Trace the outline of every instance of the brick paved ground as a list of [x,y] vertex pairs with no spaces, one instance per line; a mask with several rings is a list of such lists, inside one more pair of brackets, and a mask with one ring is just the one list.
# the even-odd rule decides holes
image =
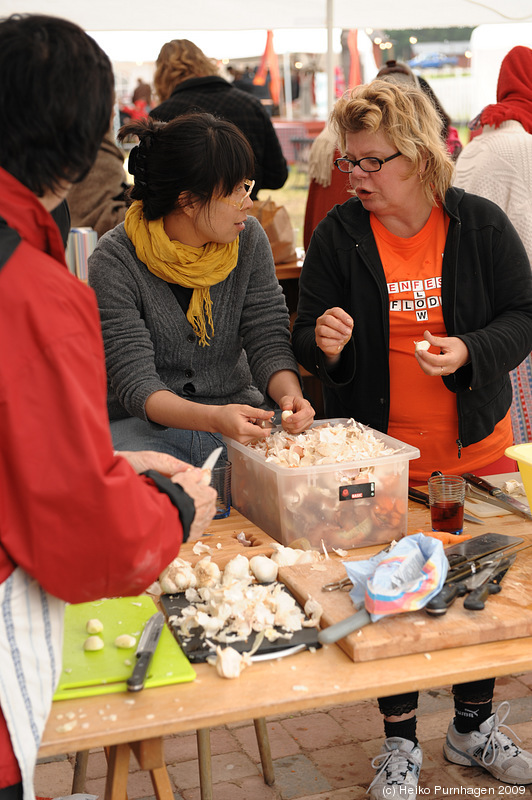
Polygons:
[[[212,770],[215,800],[355,800],[363,797],[374,774],[370,760],[379,752],[383,739],[382,723],[376,702],[361,702],[267,719],[276,780],[274,787],[267,787],[261,777],[259,754],[252,722],[211,729]],[[501,784],[481,769],[461,767],[447,763],[442,754],[443,739],[452,713],[452,700],[449,688],[421,693],[418,718],[418,736],[423,749],[424,761],[417,795],[435,800],[451,797],[532,797],[532,787],[513,787]],[[181,734],[165,739],[166,762],[177,800],[200,800],[199,781],[195,734]],[[523,749],[532,750],[532,672],[497,680],[495,701],[510,700],[512,712],[506,721],[520,738]],[[55,797],[71,794],[74,754],[51,761],[42,762],[37,766],[35,787],[38,796]],[[103,750],[90,752],[86,786],[87,793],[103,797],[106,766]],[[148,773],[141,771],[132,755],[128,787],[128,800],[153,799],[153,789]]]

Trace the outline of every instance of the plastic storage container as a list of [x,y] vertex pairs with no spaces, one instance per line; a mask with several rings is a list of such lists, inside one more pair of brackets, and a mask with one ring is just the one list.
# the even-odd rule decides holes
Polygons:
[[[348,462],[306,467],[287,467],[267,460],[262,452],[253,450],[230,439],[226,439],[228,458],[232,463],[232,504],[240,512],[269,535],[285,546],[297,540],[306,539],[313,548],[321,548],[322,539],[328,548],[353,548],[388,542],[400,538],[406,533],[407,521],[409,460],[419,457],[419,450],[373,429],[368,429],[389,448],[395,449],[392,454]],[[346,424],[348,419],[317,420],[312,426]]]
[[532,443],[522,443],[508,447],[505,451],[505,455],[517,461],[519,470],[530,508],[532,509]]

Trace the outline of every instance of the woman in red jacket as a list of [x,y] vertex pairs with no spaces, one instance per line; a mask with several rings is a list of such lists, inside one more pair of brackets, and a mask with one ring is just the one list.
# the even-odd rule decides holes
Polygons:
[[67,271],[60,233],[49,212],[63,200],[69,187],[89,171],[110,121],[113,101],[113,75],[109,59],[92,39],[72,23],[48,16],[16,16],[0,21],[0,59],[2,139],[0,159],[0,473],[0,800],[33,800],[33,772],[40,740],[60,673],[64,604],[109,596],[139,594],[177,554],[182,540],[199,537],[214,513],[214,490],[202,484],[202,472],[161,453],[113,453],[106,406],[106,376],[97,305],[91,291]]

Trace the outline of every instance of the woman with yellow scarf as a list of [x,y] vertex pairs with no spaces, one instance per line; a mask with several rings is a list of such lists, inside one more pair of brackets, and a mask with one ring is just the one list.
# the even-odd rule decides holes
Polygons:
[[288,310],[277,278],[268,239],[256,219],[247,216],[253,184],[254,161],[252,149],[242,133],[232,123],[198,112],[164,123],[151,120],[133,122],[120,129],[120,140],[134,134],[140,140],[130,153],[129,170],[135,180],[130,192],[133,202],[123,223],[103,236],[89,260],[89,282],[97,294],[104,340],[108,379],[108,408],[115,449],[164,451],[197,465],[227,436],[244,443],[270,434],[261,424],[273,417],[274,407],[294,412],[282,425],[296,435],[313,421],[314,411],[302,394],[297,365],[291,349]]

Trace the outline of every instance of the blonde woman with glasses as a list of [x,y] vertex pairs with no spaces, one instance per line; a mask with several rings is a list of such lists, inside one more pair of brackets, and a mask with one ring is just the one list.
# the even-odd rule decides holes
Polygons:
[[288,310],[275,271],[270,245],[260,223],[246,215],[252,204],[254,157],[249,143],[235,125],[205,113],[184,115],[165,124],[151,120],[128,124],[121,129],[119,138],[138,136],[139,143],[130,154],[129,169],[134,178],[129,209],[124,222],[102,238],[89,262],[89,282],[97,294],[105,345],[108,379],[108,408],[114,445],[116,449],[165,451],[199,466],[225,435],[244,443],[270,434],[261,424],[271,418],[275,407],[294,412],[283,424],[292,433],[302,432],[313,420],[314,411],[302,394],[297,364],[291,349]]

